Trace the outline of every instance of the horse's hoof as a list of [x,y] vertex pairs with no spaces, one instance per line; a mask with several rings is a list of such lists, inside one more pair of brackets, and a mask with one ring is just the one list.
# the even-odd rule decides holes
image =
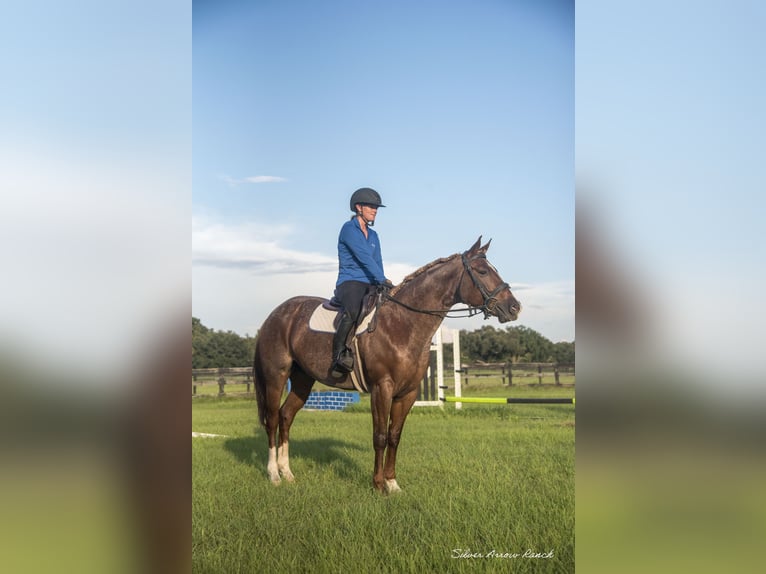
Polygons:
[[395,479],[385,480],[384,491],[386,494],[390,494],[402,492],[402,491]]
[[278,473],[269,473],[268,477],[271,483],[275,486],[279,486],[280,482],[281,484],[281,479]]
[[286,472],[282,472],[281,474],[282,476],[286,481],[291,483],[295,481],[295,478],[293,474],[289,470]]

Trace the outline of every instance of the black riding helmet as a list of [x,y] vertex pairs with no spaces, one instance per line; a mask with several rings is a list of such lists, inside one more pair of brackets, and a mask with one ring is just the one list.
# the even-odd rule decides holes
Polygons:
[[364,187],[356,190],[352,195],[350,201],[350,207],[351,211],[356,213],[355,204],[365,204],[377,207],[386,207],[382,203],[381,196],[373,189]]

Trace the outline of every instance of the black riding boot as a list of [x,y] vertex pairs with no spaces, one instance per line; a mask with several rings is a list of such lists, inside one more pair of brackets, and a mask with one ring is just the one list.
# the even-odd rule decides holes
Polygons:
[[336,332],[333,341],[333,356],[332,375],[337,378],[341,378],[346,374],[352,371],[354,362],[353,355],[346,345],[346,341],[351,330],[354,326],[355,322],[348,312],[343,312]]

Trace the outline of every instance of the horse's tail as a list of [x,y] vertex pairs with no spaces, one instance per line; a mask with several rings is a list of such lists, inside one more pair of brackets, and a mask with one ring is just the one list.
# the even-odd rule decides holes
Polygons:
[[266,392],[265,381],[261,368],[261,362],[259,344],[260,346],[260,338],[256,336],[253,364],[253,379],[260,424],[265,427],[266,425],[267,411]]

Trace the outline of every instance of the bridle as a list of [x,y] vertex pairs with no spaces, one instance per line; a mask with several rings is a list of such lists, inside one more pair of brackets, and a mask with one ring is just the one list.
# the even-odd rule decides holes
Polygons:
[[[465,271],[471,279],[476,287],[484,298],[483,304],[478,309],[484,313],[487,320],[493,313],[498,301],[496,296],[501,292],[509,288],[508,284],[504,282],[500,283],[491,293],[478,279],[470,266],[470,262],[476,259],[486,259],[486,255],[482,253],[475,255],[469,259],[464,252],[461,257]],[[462,284],[462,276],[461,281],[457,288]]]
[[[436,310],[422,309],[411,306],[397,299],[387,292],[382,292],[382,297],[395,303],[411,311],[426,314],[436,315],[448,318],[471,317],[483,312],[485,320],[491,317],[498,302],[497,295],[510,286],[506,283],[500,283],[491,293],[486,287],[476,276],[470,264],[475,259],[486,259],[486,254],[481,253],[468,258],[464,252],[461,256],[464,269],[456,290],[457,294],[460,290],[466,274],[470,277],[474,285],[478,289],[484,300],[481,306],[468,306],[463,308],[453,309],[449,308]],[[456,315],[453,313],[461,313]]]

